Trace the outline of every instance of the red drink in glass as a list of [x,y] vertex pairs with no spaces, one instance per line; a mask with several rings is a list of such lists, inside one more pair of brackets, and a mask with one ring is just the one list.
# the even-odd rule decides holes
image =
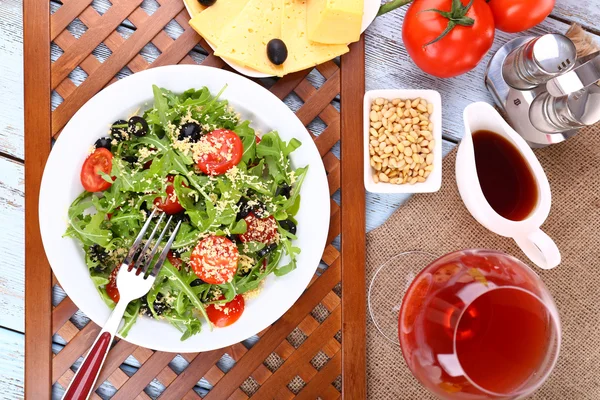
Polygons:
[[466,250],[447,255],[435,261],[418,274],[407,291],[400,311],[398,329],[401,348],[406,361],[413,374],[431,391],[440,397],[450,399],[487,399],[494,398],[511,399],[526,396],[542,384],[549,374],[556,361],[560,345],[560,326],[558,314],[552,298],[538,276],[519,260],[506,254],[485,250]]

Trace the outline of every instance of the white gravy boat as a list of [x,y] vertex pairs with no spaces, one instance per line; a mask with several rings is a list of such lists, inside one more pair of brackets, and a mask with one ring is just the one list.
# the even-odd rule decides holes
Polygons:
[[[540,228],[549,214],[551,203],[551,195],[549,183],[543,169],[530,147],[520,135],[510,127],[497,111],[490,104],[483,102],[475,102],[465,108],[464,113],[465,134],[459,146],[456,159],[456,179],[459,192],[466,207],[476,220],[488,229],[500,235],[513,238],[529,259],[539,267],[545,269],[555,268],[561,261],[560,253],[554,241],[546,234]],[[526,219],[519,221],[515,221],[507,219],[498,214],[488,203],[481,188],[477,174],[472,134],[480,130],[488,130],[501,135],[512,143],[516,147],[527,162],[538,186],[538,199],[536,205]]]

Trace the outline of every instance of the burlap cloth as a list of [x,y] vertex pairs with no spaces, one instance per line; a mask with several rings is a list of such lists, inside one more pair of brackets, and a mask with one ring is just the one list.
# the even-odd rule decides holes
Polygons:
[[[561,400],[600,399],[600,125],[582,130],[576,137],[565,142],[535,151],[548,177],[552,192],[552,210],[542,229],[552,237],[561,251],[563,262],[556,268],[547,272],[534,267],[552,293],[560,313],[563,330],[561,354],[550,379],[530,398],[537,399]],[[423,250],[439,255],[465,248],[486,248],[504,251],[532,265],[512,240],[491,233],[473,219],[461,201],[455,182],[455,150],[443,160],[443,186],[438,193],[416,195],[396,211],[383,226],[367,234],[367,284],[377,267],[397,253],[412,250]],[[367,325],[367,361],[368,395],[369,399],[434,399],[411,374],[404,361],[399,347],[382,337],[369,319]]]

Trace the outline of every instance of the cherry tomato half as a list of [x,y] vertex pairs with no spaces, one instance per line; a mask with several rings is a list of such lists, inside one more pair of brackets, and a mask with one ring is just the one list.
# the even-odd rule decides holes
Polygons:
[[237,134],[229,130],[221,129],[210,132],[201,138],[200,142],[203,148],[207,149],[197,160],[199,169],[207,175],[222,175],[241,161],[244,149],[242,141]]
[[174,267],[178,270],[180,270],[183,263],[183,262],[180,258],[176,257],[174,253],[171,251],[170,250],[167,254],[167,258],[173,267]]
[[251,212],[243,219],[246,221],[247,229],[246,233],[239,235],[239,239],[243,242],[249,242],[253,241],[268,244],[273,243],[276,239],[278,234],[277,223],[274,217],[270,216],[266,218],[258,218],[255,214]]
[[120,294],[117,287],[116,280],[118,272],[120,267],[116,267],[111,273],[109,277],[109,282],[107,283],[105,288],[108,295],[115,303],[118,303],[120,299]]
[[209,236],[198,243],[191,255],[190,260],[190,264],[193,270],[198,277],[205,282],[211,284],[223,284],[231,281],[237,270],[237,265],[239,257],[238,249],[232,241],[224,237],[218,236]]
[[81,169],[80,178],[82,184],[85,190],[89,192],[98,192],[106,190],[111,187],[112,183],[106,181],[98,172],[102,172],[106,174],[110,174],[112,167],[112,163],[113,155],[107,148],[97,148],[85,161]]
[[[166,197],[164,200],[160,197],[155,198],[153,202],[154,205],[169,215],[178,213],[184,211],[184,209],[179,202],[177,197],[175,191],[173,184],[175,176],[169,175],[166,180],[171,183],[167,185],[166,190]],[[182,185],[187,187],[183,181]]]
[[[209,319],[213,325],[220,328],[228,326],[237,321],[243,313],[245,306],[245,302],[243,296],[238,294],[231,301],[224,304],[211,304],[206,307],[206,311]],[[216,300],[220,300],[224,297],[222,296]]]

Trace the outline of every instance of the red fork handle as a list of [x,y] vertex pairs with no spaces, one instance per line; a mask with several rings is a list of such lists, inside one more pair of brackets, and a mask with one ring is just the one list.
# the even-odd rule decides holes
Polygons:
[[99,336],[86,357],[64,395],[62,400],[83,400],[88,399],[109,349],[113,336],[108,332],[102,332]]

